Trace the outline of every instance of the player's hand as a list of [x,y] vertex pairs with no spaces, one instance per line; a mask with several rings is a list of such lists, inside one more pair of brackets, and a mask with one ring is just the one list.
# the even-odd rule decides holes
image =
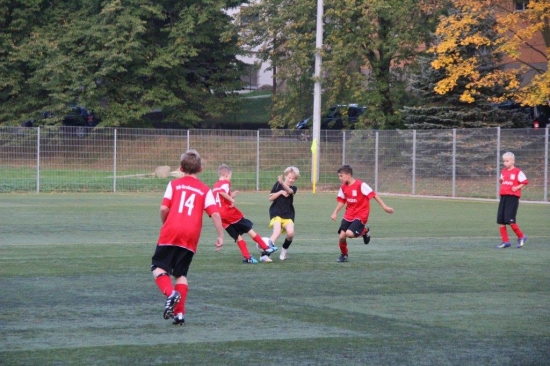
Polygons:
[[283,180],[283,175],[279,175],[278,178],[278,182],[282,185],[284,181]]
[[392,214],[394,211],[394,209],[390,207],[386,207],[388,206],[384,207],[384,210],[388,213]]
[[223,247],[223,241],[224,241],[223,237],[218,237],[218,238],[215,244],[216,247],[215,252],[216,252],[220,251]]
[[231,197],[233,198],[237,195],[239,191],[237,190],[231,192]]
[[337,220],[336,219],[337,214],[335,213],[334,212],[331,216],[331,220],[333,221]]

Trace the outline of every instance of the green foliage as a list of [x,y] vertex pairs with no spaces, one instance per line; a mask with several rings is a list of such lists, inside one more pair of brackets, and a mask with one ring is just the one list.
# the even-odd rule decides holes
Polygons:
[[[322,86],[323,90],[323,111],[332,105],[355,103],[369,106],[357,128],[385,128],[392,129],[401,126],[398,110],[405,94],[407,65],[413,62],[417,51],[434,28],[438,13],[437,6],[425,7],[423,2],[407,0],[350,1],[325,1],[323,64]],[[279,89],[274,97],[272,127],[291,127],[299,120],[312,114],[314,65],[316,26],[316,0],[294,1],[269,0],[247,7],[248,23],[243,22],[243,44],[256,40],[255,45],[268,44],[260,53],[264,60],[271,60],[272,64],[277,66],[277,81],[284,87]]]
[[236,58],[238,51],[236,33],[223,9],[238,4],[234,1],[186,1],[115,0],[104,2],[96,0],[87,2],[66,1],[52,3],[48,1],[14,2],[2,10],[0,22],[3,30],[0,47],[3,51],[0,61],[0,100],[4,108],[0,114],[0,122],[16,122],[22,119],[33,119],[42,111],[48,110],[61,116],[69,104],[81,104],[99,114],[105,126],[131,126],[152,110],[161,109],[169,121],[177,121],[184,126],[193,126],[208,115],[221,115],[233,102],[232,91],[240,88],[239,76],[243,66]]

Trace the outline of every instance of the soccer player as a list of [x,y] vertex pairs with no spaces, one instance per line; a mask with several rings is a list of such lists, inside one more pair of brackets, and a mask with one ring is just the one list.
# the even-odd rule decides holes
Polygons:
[[274,185],[268,198],[272,202],[269,211],[270,219],[269,228],[274,229],[270,239],[274,244],[281,233],[285,231],[286,235],[279,258],[282,260],[286,259],[288,249],[292,242],[294,235],[294,230],[295,210],[293,204],[293,199],[297,191],[297,187],[293,185],[299,176],[299,169],[294,166],[289,166],[284,171],[284,180],[282,175],[278,175],[278,180]]
[[508,235],[506,225],[510,225],[517,237],[517,248],[522,248],[525,244],[527,240],[527,236],[521,230],[516,221],[516,217],[519,204],[519,200],[521,196],[521,189],[529,183],[527,177],[519,168],[515,167],[515,155],[511,152],[505,152],[502,157],[504,167],[501,173],[499,181],[501,183],[499,192],[500,199],[497,216],[497,224],[499,224],[502,243],[496,247],[500,249],[511,247]]
[[[155,252],[152,258],[151,270],[155,278],[156,285],[167,298],[165,304],[164,319],[169,319],[173,317],[173,325],[183,325],[185,321],[185,303],[188,291],[187,273],[193,257],[196,252],[202,228],[203,210],[211,217],[218,235],[215,245],[217,251],[222,250],[224,233],[220,215],[212,193],[209,187],[197,178],[202,169],[200,154],[195,150],[189,150],[180,157],[180,169],[185,175],[181,178],[175,179],[168,183],[160,208],[160,216],[162,224]],[[175,276],[175,287],[170,276]]]
[[243,239],[242,234],[247,233],[258,245],[263,250],[259,261],[266,262],[272,262],[269,255],[278,249],[271,243],[264,243],[263,238],[252,229],[253,223],[249,220],[245,218],[243,213],[235,206],[235,197],[239,191],[231,191],[231,185],[232,171],[230,167],[223,163],[218,169],[218,175],[219,179],[214,185],[212,190],[221,215],[223,227],[230,236],[234,239],[238,246],[243,257],[243,263],[247,263],[254,264],[258,262],[255,258],[250,255],[248,250],[246,241]]
[[342,184],[337,195],[337,205],[331,217],[334,222],[336,220],[338,211],[346,205],[346,209],[338,231],[339,235],[339,244],[341,255],[338,257],[337,262],[348,262],[348,257],[347,238],[356,238],[362,235],[364,244],[370,243],[370,231],[366,224],[367,224],[370,211],[370,199],[374,198],[387,213],[393,213],[394,209],[387,206],[379,196],[364,182],[353,177],[353,171],[351,166],[347,165],[342,165],[337,171],[339,180]]

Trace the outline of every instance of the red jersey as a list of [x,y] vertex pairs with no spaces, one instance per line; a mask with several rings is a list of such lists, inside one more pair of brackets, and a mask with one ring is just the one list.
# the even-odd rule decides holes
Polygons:
[[220,195],[220,192],[223,192],[231,196],[231,185],[230,181],[226,180],[220,180],[213,185],[212,191],[222,219],[222,224],[225,230],[229,225],[236,223],[241,220],[245,216],[238,208],[234,207],[230,201]]
[[350,221],[357,219],[361,220],[363,224],[367,223],[370,211],[370,200],[377,195],[370,186],[360,180],[356,179],[352,185],[343,184],[340,188],[337,197],[337,201],[342,202],[347,204],[343,219]]
[[514,196],[521,197],[521,189],[516,191],[512,191],[512,187],[521,184],[527,185],[529,182],[525,174],[519,169],[519,168],[515,167],[510,170],[505,168],[501,171],[500,180],[501,183],[499,195],[501,196],[506,195],[510,195]]
[[158,245],[169,245],[182,247],[196,253],[202,227],[203,215],[204,210],[209,216],[218,211],[213,195],[209,187],[197,178],[192,176],[185,176],[181,178],[173,180],[168,184],[162,201],[162,205],[168,207],[169,211],[165,221],[160,230]]

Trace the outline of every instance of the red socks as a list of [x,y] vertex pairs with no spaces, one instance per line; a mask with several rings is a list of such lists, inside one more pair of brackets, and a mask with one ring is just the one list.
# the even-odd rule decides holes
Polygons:
[[166,273],[167,274],[162,274],[159,276],[155,278],[155,281],[157,286],[163,294],[167,297],[171,295],[173,290],[173,287],[171,277]]
[[341,254],[348,255],[348,251],[347,242],[345,241],[343,242],[339,242],[339,246],[341,253]]
[[174,313],[175,315],[180,313],[185,314],[185,304],[186,298],[188,291],[188,285],[182,284],[176,284],[175,286],[175,290],[179,292],[181,296],[181,300],[180,301],[174,308]]
[[506,243],[509,242],[509,238],[507,233],[507,229],[506,226],[500,226],[500,232],[502,240],[502,242]]
[[519,239],[523,238],[524,236],[523,232],[521,230],[517,224],[515,222],[514,224],[510,224],[510,226],[518,238]]
[[246,258],[250,258],[250,254],[247,248],[247,245],[245,241],[243,240],[239,240],[237,243],[238,246],[242,254],[242,256]]
[[270,249],[269,248],[269,246],[263,241],[262,237],[258,234],[256,234],[256,236],[252,239],[264,250]]

